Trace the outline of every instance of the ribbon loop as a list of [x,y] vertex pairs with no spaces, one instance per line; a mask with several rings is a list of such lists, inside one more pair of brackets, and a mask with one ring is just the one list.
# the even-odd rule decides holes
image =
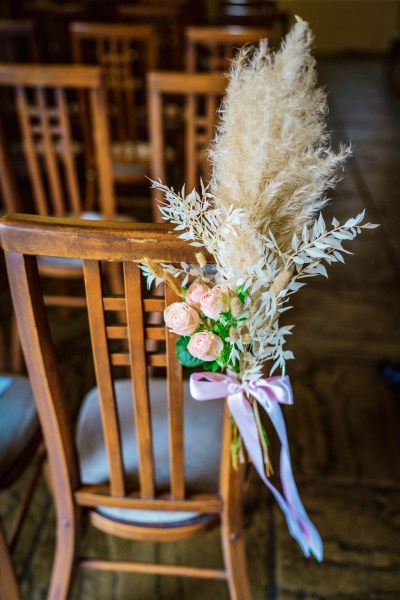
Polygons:
[[[202,401],[218,399],[227,397],[228,406],[231,414],[235,421],[252,462],[260,477],[273,494],[286,518],[289,531],[299,544],[303,552],[307,557],[313,554],[318,561],[322,560],[323,550],[321,537],[309,518],[300,499],[295,482],[291,465],[288,441],[284,418],[279,404],[293,405],[293,396],[289,376],[278,376],[247,382],[240,382],[231,371],[226,374],[205,372],[192,374],[190,380],[190,393],[194,399]],[[272,423],[281,442],[280,475],[283,494],[280,493],[265,475],[263,458],[257,426],[251,405],[245,395],[250,395],[264,408]]]

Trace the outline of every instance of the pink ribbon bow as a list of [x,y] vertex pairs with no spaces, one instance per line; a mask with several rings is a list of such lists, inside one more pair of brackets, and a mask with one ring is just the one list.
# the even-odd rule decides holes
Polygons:
[[[190,382],[190,391],[193,398],[197,400],[204,401],[227,397],[228,406],[231,414],[235,421],[245,446],[254,466],[262,480],[272,492],[285,516],[289,531],[299,544],[304,554],[309,557],[312,553],[319,562],[323,559],[323,549],[321,537],[309,518],[300,499],[294,479],[290,458],[289,447],[285,424],[280,404],[293,404],[293,396],[289,376],[279,376],[252,381],[240,382],[232,372],[225,374],[209,372],[191,374]],[[257,426],[251,405],[245,394],[252,396],[264,409],[268,415],[276,431],[281,443],[280,466],[280,475],[283,494],[279,492],[265,475],[263,456]]]

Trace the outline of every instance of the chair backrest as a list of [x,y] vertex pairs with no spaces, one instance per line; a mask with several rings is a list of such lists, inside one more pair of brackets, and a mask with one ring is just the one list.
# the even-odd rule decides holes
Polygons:
[[117,12],[120,21],[142,24],[148,24],[154,27],[156,31],[159,49],[159,67],[163,69],[178,69],[182,68],[182,55],[183,27],[188,21],[188,12],[192,17],[198,3],[191,3],[190,8],[185,1],[180,2],[160,0],[153,0],[150,2],[140,2],[118,3]]
[[[151,151],[151,175],[154,180],[159,178],[166,184],[179,186],[179,190],[184,183],[189,191],[198,186],[200,175],[207,184],[210,177],[210,168],[207,158],[206,149],[213,138],[217,119],[217,110],[227,84],[227,78],[221,74],[196,74],[176,72],[153,72],[148,74],[149,124]],[[173,181],[166,176],[173,171],[167,163],[168,154],[174,154],[174,163],[183,166],[183,172],[178,170],[177,181]],[[155,221],[161,221],[158,208],[159,194],[153,193],[153,217]],[[183,136],[177,135],[177,128]],[[178,102],[174,106],[171,102]]]
[[25,20],[0,20],[0,62],[38,62],[39,58],[39,54],[35,36],[35,30],[33,21]]
[[246,27],[227,27],[188,27],[185,31],[186,53],[186,70],[190,72],[202,71],[223,72],[228,70],[232,59],[237,50],[245,44],[250,43],[255,44],[262,38],[268,38],[270,35],[270,29],[266,28]]
[[107,97],[107,109],[112,140],[133,142],[137,139],[147,139],[145,111],[146,107],[146,72],[157,68],[157,41],[154,29],[149,25],[81,23],[76,22],[70,25],[70,31],[72,38],[72,47],[74,62],[81,64],[94,64],[100,66]]
[[[56,501],[60,510],[75,503],[85,506],[107,506],[156,510],[188,510],[188,506],[203,513],[221,512],[221,501],[216,494],[188,497],[185,489],[182,367],[178,361],[175,348],[176,336],[163,326],[146,325],[146,313],[164,310],[165,305],[177,300],[176,293],[166,286],[165,297],[151,296],[146,290],[138,264],[146,257],[158,263],[194,263],[196,249],[179,239],[167,225],[110,223],[48,218],[29,215],[8,215],[0,221],[1,244],[4,250],[12,295],[25,357],[46,443],[56,494]],[[75,445],[68,423],[66,403],[47,320],[38,274],[36,257],[41,255],[82,259],[92,348],[110,476],[109,484],[90,486],[81,484]],[[170,493],[162,499],[157,493],[153,455],[152,421],[148,389],[148,369],[150,365],[166,367],[166,401],[168,408]],[[114,383],[113,366],[129,366],[134,392],[134,406],[139,472],[139,489],[130,489],[125,478]],[[103,292],[103,277],[108,261],[120,261],[123,265],[125,287],[123,296],[114,297]],[[165,350],[152,354],[146,353],[146,339],[165,340]],[[108,316],[111,311],[126,311],[126,324],[109,325]],[[112,350],[110,340],[121,342],[121,350]]]
[[63,216],[71,215],[78,216],[82,211],[82,192],[79,174],[83,169],[79,163],[82,157],[81,115],[76,110],[77,103],[75,95],[78,90],[89,97],[91,134],[97,174],[100,211],[106,218],[113,218],[115,213],[115,201],[111,170],[110,146],[105,107],[104,91],[101,84],[101,74],[99,68],[86,66],[44,65],[2,65],[0,67],[0,87],[14,88],[17,113],[28,174],[31,183],[35,208],[37,214]]

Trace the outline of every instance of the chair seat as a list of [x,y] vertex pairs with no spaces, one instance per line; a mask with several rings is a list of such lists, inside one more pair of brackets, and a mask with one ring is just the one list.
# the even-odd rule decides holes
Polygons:
[[12,468],[15,461],[20,457],[33,441],[39,430],[39,423],[34,400],[29,381],[26,377],[12,375],[8,376],[0,375],[0,478]]
[[[221,436],[224,405],[223,401],[198,402],[190,396],[188,383],[184,382],[185,459],[186,489],[192,492],[216,493],[218,488]],[[85,397],[79,416],[77,428],[77,444],[80,458],[82,483],[87,484],[99,484],[109,481],[109,472],[102,430],[98,391],[95,387]],[[149,379],[149,386],[153,432],[156,487],[159,492],[169,492],[169,456],[168,441],[166,384],[164,379]],[[127,485],[138,488],[138,460],[134,427],[133,397],[131,380],[116,380],[115,391],[121,430],[123,453]],[[197,513],[177,512],[168,512],[106,508],[98,510],[107,517],[144,524],[153,523],[184,522],[197,516]]]
[[111,145],[112,169],[114,176],[119,177],[143,177],[149,173],[150,149],[150,144],[145,141],[140,141],[134,142],[128,140],[115,142]]

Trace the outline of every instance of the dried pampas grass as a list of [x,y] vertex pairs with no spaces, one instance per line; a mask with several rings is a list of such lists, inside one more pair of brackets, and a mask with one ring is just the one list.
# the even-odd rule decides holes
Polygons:
[[[315,61],[311,55],[313,36],[306,21],[299,21],[291,30],[279,51],[272,53],[264,39],[257,48],[245,47],[234,60],[230,74],[230,81],[221,111],[221,123],[209,155],[214,166],[210,190],[215,197],[215,206],[226,208],[232,206],[245,209],[248,217],[246,238],[252,229],[259,234],[273,233],[282,252],[288,251],[294,233],[300,234],[305,224],[309,224],[327,202],[326,191],[337,182],[339,169],[350,152],[349,148],[340,148],[337,153],[331,149],[329,136],[326,132],[327,105],[325,92],[316,86]],[[255,248],[254,263],[259,259]]]

